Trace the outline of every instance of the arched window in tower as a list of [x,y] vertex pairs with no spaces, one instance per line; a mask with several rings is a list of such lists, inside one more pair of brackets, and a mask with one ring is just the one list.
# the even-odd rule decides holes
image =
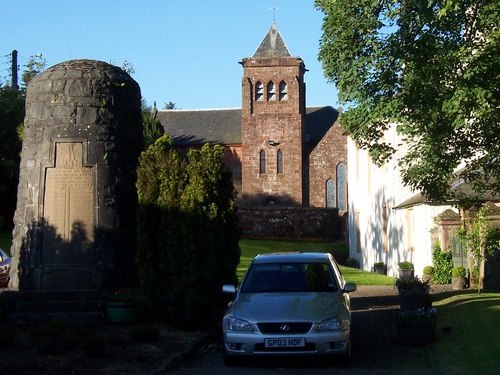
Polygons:
[[282,174],[283,172],[283,153],[281,149],[280,148],[277,152],[277,172],[278,174]]
[[266,172],[266,154],[264,150],[261,150],[259,154],[259,173],[261,174],[265,174]]
[[270,101],[275,101],[276,99],[276,90],[275,85],[273,81],[269,81],[267,84],[267,100]]
[[337,206],[340,211],[347,211],[347,184],[346,167],[342,162],[337,165]]
[[335,184],[333,179],[328,179],[326,182],[326,207],[327,207],[331,208],[336,207],[336,199],[335,188]]
[[255,101],[262,101],[263,99],[263,86],[262,82],[258,81],[257,82],[255,85]]
[[286,82],[285,81],[281,81],[279,85],[279,100],[281,101],[286,100],[288,99],[287,86]]

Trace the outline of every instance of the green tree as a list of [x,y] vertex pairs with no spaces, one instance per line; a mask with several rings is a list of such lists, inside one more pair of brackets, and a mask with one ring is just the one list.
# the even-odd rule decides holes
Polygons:
[[22,123],[24,116],[24,97],[23,92],[14,90],[6,86],[0,86],[0,195],[2,203],[0,206],[0,228],[12,228],[12,220],[16,206],[17,189],[19,174],[19,166],[20,160]]
[[164,129],[161,123],[157,119],[157,115],[158,111],[156,108],[156,102],[153,108],[148,105],[144,98],[141,101],[143,133],[144,145],[144,149],[146,149],[151,145],[159,138],[164,134]]
[[139,254],[138,258],[139,276],[150,311],[159,314],[171,324],[194,328],[212,325],[220,316],[223,306],[220,290],[223,283],[236,282],[236,269],[240,254],[238,245],[239,235],[234,205],[235,195],[230,173],[223,164],[224,147],[205,145],[201,149],[191,150],[183,156],[173,148],[172,139],[165,134],[142,153],[139,164],[137,185],[139,200]]
[[392,156],[398,146],[384,141],[384,132],[391,126],[396,126],[401,139],[408,147],[399,162],[404,183],[423,192],[432,198],[442,198],[450,194],[448,181],[463,160],[467,167],[461,176],[469,180],[477,193],[487,189],[500,190],[500,132],[497,127],[500,116],[500,10],[498,1],[481,0],[316,0],[315,5],[325,14],[319,56],[326,76],[337,85],[340,100],[347,108],[340,120],[342,126],[346,128],[359,147],[367,149],[375,162],[382,163]]
[[45,69],[47,63],[45,59],[42,54],[38,54],[31,56],[25,66],[26,69],[23,72],[21,76],[23,89],[26,89],[30,81],[39,74]]
[[164,108],[166,110],[171,110],[176,109],[176,103],[174,103],[170,101],[165,103]]
[[471,221],[469,227],[463,227],[458,234],[467,242],[467,250],[472,257],[474,262],[472,272],[473,276],[478,277],[478,281],[477,285],[478,289],[478,294],[480,293],[481,285],[483,265],[484,262],[500,251],[500,228],[493,227],[488,217],[489,215],[489,208],[485,205],[479,209]]

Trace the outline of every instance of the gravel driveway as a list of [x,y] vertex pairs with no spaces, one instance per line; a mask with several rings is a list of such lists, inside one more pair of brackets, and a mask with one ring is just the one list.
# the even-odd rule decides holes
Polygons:
[[[301,359],[296,360],[287,358],[278,360],[264,361],[253,361],[241,367],[225,367],[222,360],[222,356],[217,343],[206,349],[204,353],[197,355],[179,367],[172,370],[168,374],[187,375],[201,374],[242,375],[250,374],[261,375],[281,373],[292,374],[353,374],[387,374],[394,375],[403,373],[416,374],[440,374],[439,370],[434,367],[430,355],[432,351],[432,344],[422,347],[410,347],[399,344],[396,335],[395,316],[399,308],[397,297],[397,292],[394,287],[366,286],[360,286],[357,291],[351,294],[353,359],[351,364],[345,367],[331,362],[319,363],[315,360]],[[432,294],[450,292],[450,286],[433,286]]]

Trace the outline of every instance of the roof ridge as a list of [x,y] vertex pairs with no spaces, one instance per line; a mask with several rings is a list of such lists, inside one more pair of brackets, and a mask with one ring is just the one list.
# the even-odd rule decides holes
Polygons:
[[241,110],[241,107],[234,107],[230,108],[217,108],[197,109],[171,109],[165,110],[167,109],[160,110],[157,112],[164,112],[162,113],[168,112],[172,113],[173,112],[202,112],[213,111],[232,110]]

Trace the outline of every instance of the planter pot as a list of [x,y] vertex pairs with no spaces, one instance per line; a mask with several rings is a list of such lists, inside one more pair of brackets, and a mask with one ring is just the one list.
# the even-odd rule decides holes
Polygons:
[[479,282],[479,278],[475,277],[470,277],[470,288],[473,289],[477,289],[478,287]]
[[422,281],[426,282],[430,284],[432,283],[432,275],[430,274],[423,274],[422,279]]
[[130,302],[125,301],[121,302],[106,302],[106,313],[108,322],[123,323],[132,323],[138,321],[140,316],[140,306],[134,302]]
[[398,323],[397,328],[397,332],[398,340],[401,344],[418,346],[425,345],[432,342],[436,340],[436,321],[426,323],[418,324],[412,324]]
[[413,278],[414,276],[414,269],[399,269],[399,277],[402,278]]
[[399,297],[400,308],[402,312],[403,311],[416,310],[420,308],[428,308],[432,307],[432,296],[428,294],[400,294]]
[[452,280],[452,289],[455,290],[461,290],[466,288],[467,281],[465,277],[453,277]]
[[387,273],[387,268],[384,264],[384,266],[374,266],[374,272],[378,274],[386,275]]

